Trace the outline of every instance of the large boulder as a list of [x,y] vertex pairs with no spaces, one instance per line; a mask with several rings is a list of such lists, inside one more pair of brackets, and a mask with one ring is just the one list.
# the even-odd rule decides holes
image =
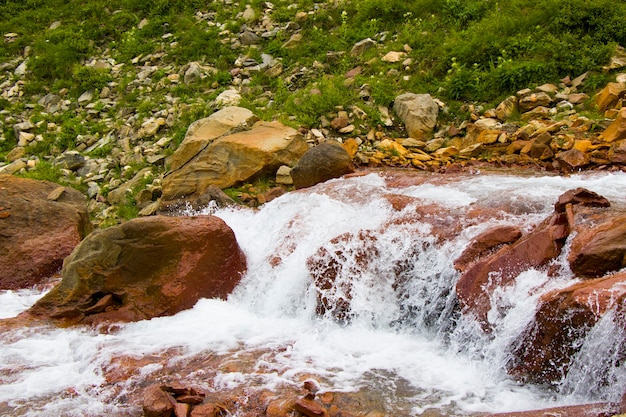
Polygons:
[[298,161],[291,171],[291,176],[296,189],[306,188],[322,182],[354,172],[354,168],[349,154],[343,146],[337,142],[328,141],[330,142],[324,142],[308,150]]
[[0,175],[0,249],[0,289],[14,289],[30,287],[60,270],[64,258],[70,254],[74,248],[91,230],[92,226],[89,220],[86,197],[78,191],[51,182],[20,178],[9,175]]
[[[163,199],[167,201],[183,197],[202,195],[211,184],[224,189],[263,175],[274,175],[277,169],[283,165],[293,166],[306,151],[308,147],[302,135],[294,129],[275,121],[273,122],[257,122],[250,129],[221,136],[213,140],[179,168],[168,172],[163,180]],[[187,155],[174,165],[180,165]]]
[[512,243],[519,239],[522,235],[522,230],[518,227],[510,225],[503,225],[490,228],[480,234],[473,239],[459,257],[455,260],[454,265],[457,270],[464,271],[475,261],[505,244]]
[[64,262],[61,282],[25,313],[38,318],[57,320],[64,324],[133,321],[174,314],[191,307],[201,298],[226,298],[237,284],[246,269],[246,261],[232,230],[220,219],[212,216],[182,217],[153,216],[135,219],[114,227],[95,231],[84,240]]
[[510,364],[510,372],[520,379],[540,383],[560,381],[567,373],[572,360],[580,348],[582,339],[596,323],[601,318],[611,309],[618,309],[618,318],[625,326],[624,316],[626,305],[626,273],[622,272],[602,278],[588,280],[577,283],[563,289],[553,291],[542,296],[533,321],[513,345],[513,358]]
[[439,106],[429,94],[422,94],[406,93],[399,96],[395,99],[393,108],[395,112],[405,125],[408,136],[417,139],[426,139],[431,137],[437,122]]
[[620,141],[618,140],[626,139],[626,107],[622,107],[624,108],[620,109],[614,121],[601,133],[599,137],[603,139],[604,141],[609,142]]
[[195,157],[203,149],[216,139],[224,135],[247,129],[259,120],[250,110],[239,107],[226,107],[205,118],[196,121],[189,126],[184,139],[175,152],[168,160],[171,172],[177,170]]

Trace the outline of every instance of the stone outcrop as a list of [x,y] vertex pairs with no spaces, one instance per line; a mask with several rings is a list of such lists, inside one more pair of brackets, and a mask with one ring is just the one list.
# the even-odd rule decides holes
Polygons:
[[25,313],[31,316],[45,319],[49,318],[66,324],[134,321],[172,314],[191,307],[201,298],[226,297],[238,283],[246,268],[245,258],[232,231],[221,219],[212,216],[182,217],[156,216],[132,220],[117,226],[93,232],[64,261],[61,282]]
[[474,238],[455,261],[454,265],[457,270],[461,271],[465,271],[472,262],[494,250],[504,244],[512,243],[519,239],[522,235],[522,231],[516,226],[505,225],[503,226],[497,226],[489,229]]
[[[163,180],[163,199],[167,201],[183,197],[202,195],[211,184],[223,189],[230,187],[263,175],[274,175],[278,168],[283,165],[293,166],[309,147],[299,132],[278,122],[257,122],[250,129],[221,136],[213,140],[197,154],[177,169],[167,173]],[[185,161],[193,146],[189,145],[184,158],[176,159],[177,166]],[[198,130],[193,130],[193,136],[199,135]],[[200,142],[195,139],[189,143]]]
[[60,186],[54,183],[20,178],[8,175],[0,175],[0,249],[0,289],[14,289],[31,287],[61,269],[63,259],[71,253],[74,248],[91,230],[86,199],[81,193],[71,188]]
[[306,188],[316,184],[354,172],[354,168],[349,154],[343,146],[336,142],[325,142],[317,146],[308,150],[298,161],[291,171],[291,176],[296,189]]
[[415,139],[426,139],[431,137],[437,122],[439,110],[439,106],[429,94],[423,94],[405,93],[395,98],[393,109],[398,116],[405,125],[408,136]]

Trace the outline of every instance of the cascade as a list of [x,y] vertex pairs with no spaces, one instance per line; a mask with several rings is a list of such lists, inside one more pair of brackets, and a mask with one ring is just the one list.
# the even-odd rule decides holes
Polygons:
[[[616,207],[626,207],[626,173],[592,173],[568,177],[494,174],[462,175],[453,178],[418,176],[408,184],[376,173],[331,181],[283,196],[255,210],[205,208],[201,213],[219,216],[232,228],[248,260],[248,272],[228,300],[200,300],[194,308],[174,315],[103,329],[34,327],[0,332],[0,414],[25,416],[82,415],[141,416],[136,393],[148,381],[161,379],[179,370],[180,378],[209,392],[245,389],[275,390],[282,386],[300,386],[303,377],[314,377],[325,391],[362,394],[361,406],[390,415],[472,415],[600,401],[618,401],[626,386],[623,352],[626,331],[615,323],[613,314],[606,314],[586,336],[567,376],[550,387],[519,383],[507,373],[512,346],[531,321],[541,294],[573,283],[566,261],[568,246],[556,261],[559,275],[540,269],[523,270],[511,285],[494,290],[487,318],[493,330],[486,333],[472,317],[461,313],[454,289],[459,273],[452,264],[473,237],[495,225],[515,225],[528,232],[551,213],[558,196],[571,188],[584,187],[605,197]],[[13,317],[44,294],[39,289],[0,292],[0,317]],[[122,364],[133,364],[135,370],[124,375]],[[316,286],[316,273],[323,278]]]

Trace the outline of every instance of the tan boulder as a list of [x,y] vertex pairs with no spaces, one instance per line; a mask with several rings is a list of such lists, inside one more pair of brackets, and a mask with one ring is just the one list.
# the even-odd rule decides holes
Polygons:
[[88,214],[86,197],[76,190],[50,182],[19,178],[9,175],[0,175],[0,261],[0,289],[14,289],[31,287],[60,270],[64,258],[70,254],[74,248],[92,229]]
[[419,140],[431,137],[437,122],[439,107],[433,98],[428,94],[422,94],[406,93],[399,96],[395,99],[393,108],[395,112],[405,125],[408,136]]
[[517,109],[517,104],[518,100],[516,96],[509,96],[498,105],[495,110],[495,114],[497,118],[501,121],[505,121],[509,119],[513,115]]
[[560,152],[556,155],[556,159],[560,164],[562,168],[568,171],[575,170],[586,166],[589,162],[588,158],[585,153],[576,148],[571,149],[566,151]]
[[63,262],[62,281],[25,313],[29,317],[53,320],[65,325],[78,323],[91,324],[106,322],[127,322],[174,314],[182,310],[190,308],[201,298],[226,298],[237,284],[246,269],[246,261],[232,230],[219,218],[211,216],[185,217],[152,216],[130,220],[118,226],[94,231]]
[[198,120],[190,125],[183,141],[168,161],[171,171],[175,171],[191,160],[203,149],[216,139],[226,134],[245,129],[253,125],[259,119],[250,110],[239,107],[226,107],[214,113],[210,116],[206,118]]
[[607,142],[611,142],[619,140],[626,139],[626,106],[619,111],[617,116],[613,122],[600,134],[600,138]]
[[212,141],[187,163],[178,169],[168,172],[163,179],[163,199],[167,201],[186,196],[201,195],[211,184],[223,188],[227,188],[262,175],[275,175],[276,170],[282,165],[293,166],[303,154],[307,151],[308,147],[302,135],[294,129],[275,121],[273,122],[257,122],[248,130],[237,132],[222,136]]
[[543,92],[538,92],[526,95],[520,98],[518,104],[520,112],[524,113],[539,107],[545,107],[549,106],[553,99],[547,93]]

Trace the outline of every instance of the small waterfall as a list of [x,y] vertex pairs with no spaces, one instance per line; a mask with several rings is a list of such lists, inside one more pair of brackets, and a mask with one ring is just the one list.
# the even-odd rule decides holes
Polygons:
[[[493,292],[488,319],[494,330],[486,334],[472,318],[461,314],[453,289],[459,276],[452,264],[473,237],[495,225],[514,224],[528,231],[551,213],[557,196],[570,189],[583,186],[606,197],[614,205],[626,206],[626,174],[596,174],[568,177],[528,177],[490,174],[444,179],[433,177],[413,186],[393,187],[380,175],[371,175],[331,181],[306,190],[289,193],[255,211],[207,208],[232,227],[248,260],[248,272],[229,300],[201,300],[193,309],[171,316],[120,326],[119,331],[104,334],[82,329],[35,329],[0,334],[0,364],[0,394],[0,412],[3,405],[19,415],[42,416],[51,410],[60,415],[87,415],[95,410],[112,415],[137,415],[137,409],[123,404],[132,391],[133,382],[160,372],[168,365],[150,363],[124,385],[108,386],[101,376],[115,358],[127,355],[137,358],[177,351],[179,363],[194,362],[198,357],[223,356],[225,362],[250,360],[250,372],[220,368],[207,390],[229,389],[236,386],[276,387],[282,384],[297,386],[300,375],[315,375],[324,390],[340,392],[362,391],[377,408],[390,415],[464,415],[481,412],[510,411],[619,398],[626,383],[624,350],[625,330],[616,325],[612,314],[607,314],[587,335],[567,377],[550,389],[517,383],[506,372],[512,345],[530,322],[542,293],[571,284],[564,253],[555,263],[561,272],[557,278],[541,270],[523,271],[511,285]],[[0,306],[11,299],[11,311],[4,316],[15,314],[15,293],[0,293]],[[80,376],[68,381],[62,376],[80,371]],[[202,369],[194,377],[197,384],[202,385]],[[32,294],[26,292],[23,299],[32,304]],[[315,285],[318,272],[323,285]]]

